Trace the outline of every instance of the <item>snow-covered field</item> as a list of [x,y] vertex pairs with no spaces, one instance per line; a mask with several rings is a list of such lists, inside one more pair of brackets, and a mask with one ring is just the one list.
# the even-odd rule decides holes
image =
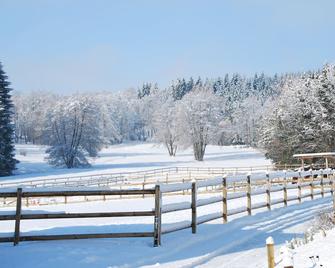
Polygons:
[[266,165],[271,165],[270,160],[265,159],[264,155],[260,152],[251,148],[245,148],[238,146],[209,146],[206,150],[205,160],[201,163],[193,159],[192,149],[177,152],[177,157],[169,157],[166,148],[160,144],[150,143],[130,143],[110,146],[102,150],[97,158],[91,160],[92,168],[82,168],[72,169],[51,167],[45,160],[45,151],[46,147],[33,145],[16,145],[17,158],[20,162],[15,176],[4,177],[0,180],[49,178],[54,177],[70,176],[127,172],[179,166],[196,167],[250,167]]
[[[222,267],[231,268],[254,267],[265,268],[266,264],[265,240],[269,235],[274,238],[276,246],[276,256],[279,256],[279,247],[292,238],[302,236],[304,231],[309,227],[310,221],[319,212],[332,206],[332,199],[328,193],[325,198],[312,200],[305,199],[301,205],[292,200],[287,208],[277,205],[270,212],[265,209],[253,210],[253,215],[247,217],[245,213],[229,217],[227,225],[222,223],[222,219],[199,225],[197,234],[192,234],[190,228],[162,236],[162,246],[154,248],[152,238],[91,239],[85,240],[30,242],[21,242],[16,248],[10,243],[0,243],[0,267],[133,267]],[[187,150],[182,152],[175,158],[168,157],[164,148],[153,144],[129,144],[112,146],[102,151],[99,158],[95,159],[91,169],[56,169],[47,165],[44,160],[43,148],[29,145],[17,146],[17,150],[26,150],[26,156],[19,155],[20,163],[17,176],[13,176],[9,179],[33,178],[37,176],[72,175],[80,173],[107,173],[175,166],[238,167],[264,165],[270,164],[259,151],[248,148],[209,146],[204,163],[194,162],[191,151]],[[25,220],[21,222],[21,235],[38,234],[99,233],[108,232],[153,231],[153,217],[125,218],[34,220]],[[155,204],[153,198],[138,198],[79,203],[27,207],[23,207],[23,213],[40,212],[97,212],[151,210]],[[190,221],[191,210],[163,214],[163,230],[178,222]],[[198,216],[222,211],[222,204],[218,203],[198,208]],[[0,236],[13,236],[14,222],[3,221],[0,224]],[[190,201],[190,196],[163,196],[163,204]],[[246,206],[246,198],[228,200],[228,210]],[[298,267],[309,267],[310,261],[298,253],[304,251],[299,248],[296,255]],[[265,202],[265,194],[252,197],[253,203]],[[0,208],[0,214],[14,214],[14,208]],[[282,191],[272,194],[273,199],[282,197]],[[288,195],[296,195],[296,190],[288,190]],[[208,194],[199,194],[198,199],[206,198]]]

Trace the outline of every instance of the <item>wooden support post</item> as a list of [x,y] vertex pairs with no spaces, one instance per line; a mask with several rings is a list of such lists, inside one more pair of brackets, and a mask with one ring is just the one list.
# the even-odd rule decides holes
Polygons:
[[223,176],[222,185],[223,202],[223,223],[226,223],[227,221],[227,213],[228,215],[227,206],[227,179],[224,177]]
[[300,204],[302,200],[301,199],[302,194],[301,187],[301,178],[302,180],[301,172],[299,172],[298,183],[298,201]]
[[196,233],[197,229],[197,187],[196,182],[192,182],[192,201],[191,205],[192,213],[192,233]]
[[155,187],[155,208],[154,227],[154,247],[161,245],[161,218],[162,214],[161,209],[162,201],[162,197],[159,184],[158,186],[157,184]]
[[14,246],[18,244],[20,239],[20,224],[21,214],[22,196],[22,188],[18,188],[17,191],[16,211],[15,220],[15,224],[14,241]]
[[67,196],[65,196],[64,199],[64,203],[67,204]]
[[283,190],[284,206],[287,206],[287,198],[288,200],[287,191],[287,179],[286,174],[285,172],[284,183]]
[[267,196],[267,206],[268,210],[271,210],[271,183],[269,174],[267,171],[266,175],[267,183],[267,188],[266,192]]
[[274,250],[274,242],[272,237],[268,237],[266,240],[267,254],[268,264],[268,268],[273,268],[275,267]]
[[29,205],[29,199],[30,198],[26,197],[26,207],[30,206]]
[[333,172],[330,176],[331,190],[331,194],[333,197],[333,220],[335,223],[335,201],[334,186],[334,180],[333,182],[334,177],[334,173]]
[[248,175],[247,178],[247,209],[248,215],[251,215],[251,175]]
[[[142,190],[144,191],[145,189],[145,183],[143,182],[142,186]],[[142,197],[143,199],[145,197],[144,193],[145,192],[143,192]]]
[[321,193],[322,198],[324,198],[324,184],[323,171],[321,171],[321,177],[320,181]]
[[311,170],[311,175],[310,190],[310,194],[312,201],[314,198],[314,191],[313,190],[315,189],[313,188],[314,186],[313,184],[314,178]]
[[333,179],[333,174],[330,175],[330,177],[327,173],[327,177],[329,180],[330,188],[330,192],[333,197],[334,190]]
[[[182,179],[182,183],[186,182],[185,181],[184,176]],[[183,190],[183,195],[185,195],[185,190]]]

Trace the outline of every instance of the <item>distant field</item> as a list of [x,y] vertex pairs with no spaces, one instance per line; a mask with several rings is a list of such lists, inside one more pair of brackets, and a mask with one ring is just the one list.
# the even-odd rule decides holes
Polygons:
[[14,179],[18,179],[62,175],[83,175],[109,173],[115,173],[176,166],[195,167],[250,167],[262,165],[271,165],[270,161],[264,158],[264,154],[259,151],[252,148],[247,148],[239,146],[208,146],[204,161],[200,162],[193,160],[192,149],[180,150],[175,157],[170,157],[163,145],[152,143],[128,143],[123,144],[110,146],[102,150],[97,158],[91,160],[92,165],[91,168],[79,168],[75,169],[59,168],[55,168],[49,165],[46,161],[45,146],[29,145],[17,144],[16,149],[17,153],[16,157],[20,162],[14,176],[5,177],[1,180]]

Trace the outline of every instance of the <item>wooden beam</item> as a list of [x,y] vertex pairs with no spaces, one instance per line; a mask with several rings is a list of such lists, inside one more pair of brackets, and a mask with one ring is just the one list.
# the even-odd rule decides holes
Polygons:
[[223,189],[222,187],[223,201],[222,199],[223,203],[223,223],[226,223],[227,221],[228,212],[227,209],[227,179],[224,177],[222,180],[222,185]]
[[161,186],[157,185],[155,187],[155,208],[154,227],[154,247],[161,245],[161,220],[162,212],[161,207],[162,199],[161,194],[160,187]]
[[192,201],[191,205],[192,213],[192,225],[191,223],[192,229],[192,233],[196,233],[197,229],[197,187],[196,182],[193,182],[192,185]]
[[251,215],[251,208],[252,210],[251,201],[251,177],[249,174],[247,177],[247,209],[248,215]]
[[22,197],[22,188],[18,188],[17,191],[16,211],[15,219],[15,223],[14,240],[14,246],[18,244],[19,243],[20,235],[20,223],[21,215]]

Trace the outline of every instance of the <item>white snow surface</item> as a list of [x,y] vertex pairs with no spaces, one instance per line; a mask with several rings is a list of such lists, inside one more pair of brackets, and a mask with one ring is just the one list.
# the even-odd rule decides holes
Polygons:
[[[308,227],[310,221],[319,211],[332,207],[331,198],[328,193],[326,198],[319,198],[312,201],[308,198],[300,205],[295,202],[290,202],[287,208],[274,204],[272,212],[265,209],[253,210],[253,216],[246,216],[246,213],[228,217],[228,224],[223,224],[221,218],[198,226],[197,234],[192,234],[190,228],[172,233],[163,235],[161,247],[153,248],[153,238],[131,238],[28,242],[21,242],[16,248],[10,243],[0,243],[0,251],[1,267],[134,267],[225,267],[229,268],[242,267],[265,267],[266,261],[266,252],[265,245],[267,237],[272,236],[275,241],[276,255],[279,255],[279,247],[294,237],[301,237],[303,233]],[[21,222],[21,235],[119,232],[138,231],[153,231],[153,217],[119,218],[40,220],[25,220]],[[152,210],[154,202],[153,198],[102,201],[62,205],[52,205],[23,208],[22,214],[50,212],[95,212],[143,210]],[[191,214],[190,210],[163,214],[163,231],[173,230],[178,227],[190,225]],[[198,220],[205,219],[209,216],[219,215],[222,203],[210,205],[198,208]],[[13,236],[14,222],[4,221],[0,223],[1,236]],[[163,196],[163,204],[168,205],[173,203],[190,201],[190,196]],[[243,197],[239,199],[228,200],[228,213],[246,205],[246,199]],[[252,199],[254,204],[260,203],[265,200],[265,195],[259,195]],[[13,208],[0,208],[0,214],[13,214]],[[209,197],[205,194],[198,196],[199,200]],[[283,194],[278,192],[277,197]]]
[[303,267],[309,268],[318,267],[331,268],[335,266],[335,256],[332,249],[334,248],[335,244],[335,229],[331,229],[333,230],[328,231],[326,237],[319,233],[315,236],[313,241],[307,244],[294,249],[293,254],[294,263],[295,267]]
[[96,174],[101,174],[118,173],[147,170],[160,168],[188,166],[189,167],[218,167],[222,168],[229,167],[249,167],[271,165],[270,160],[266,159],[262,153],[252,148],[248,148],[241,146],[207,146],[205,157],[203,162],[195,161],[191,148],[184,150],[179,149],[175,158],[168,156],[167,150],[163,145],[155,143],[134,143],[136,142],[110,146],[103,149],[95,159],[90,159],[92,166],[89,168],[80,168],[72,169],[51,167],[45,160],[46,154],[45,155],[46,146],[16,144],[16,150],[17,152],[16,157],[20,162],[15,176],[3,177],[2,181],[25,179],[43,179],[70,176],[80,176]]
[[[270,235],[274,239],[276,256],[279,257],[279,249],[286,241],[296,237],[301,237],[308,227],[311,220],[319,212],[332,206],[331,194],[326,194],[326,198],[304,199],[302,205],[293,200],[286,209],[282,204],[273,205],[270,212],[264,208],[252,211],[253,216],[246,216],[246,201],[245,194],[228,194],[237,198],[228,201],[228,215],[235,211],[245,211],[244,213],[227,217],[229,222],[224,225],[221,218],[198,226],[197,234],[191,234],[191,228],[163,235],[161,247],[153,248],[153,238],[133,238],[22,242],[16,248],[10,243],[0,243],[0,268],[35,267],[63,268],[74,267],[215,267],[236,268],[251,267],[262,268],[266,267],[266,240]],[[169,158],[164,147],[149,143],[143,144],[127,144],[112,146],[102,151],[99,158],[95,159],[91,169],[78,169],[70,170],[50,167],[45,162],[42,147],[27,145],[18,145],[16,150],[27,149],[27,155],[18,157],[21,162],[18,167],[17,176],[6,178],[11,180],[28,178],[86,174],[108,173],[139,170],[173,166],[183,166],[244,167],[270,164],[258,150],[248,148],[208,146],[204,163],[194,161],[190,150],[182,151],[176,158]],[[153,217],[125,217],[119,218],[36,220],[21,220],[21,235],[31,235],[120,232],[153,232]],[[123,199],[78,203],[24,207],[22,214],[35,213],[136,211],[153,210],[154,200],[149,198]],[[164,214],[162,230],[169,231],[181,226],[190,226],[191,209]],[[167,210],[190,206],[190,195],[171,196],[163,194],[163,209]],[[222,202],[200,207],[197,212],[199,220],[218,215],[222,209]],[[0,236],[13,236],[14,221],[0,221]],[[198,194],[198,204],[205,203],[210,199],[220,200],[220,194]],[[299,267],[312,267],[298,249],[295,257]],[[252,197],[253,207],[263,203],[266,199],[265,193]],[[0,214],[14,214],[14,207],[0,208]],[[278,191],[272,194],[273,201],[282,199],[282,192]],[[330,263],[327,267],[335,267],[327,256],[319,255]],[[288,189],[288,196],[296,195],[296,189]],[[316,248],[309,250],[314,253]]]

